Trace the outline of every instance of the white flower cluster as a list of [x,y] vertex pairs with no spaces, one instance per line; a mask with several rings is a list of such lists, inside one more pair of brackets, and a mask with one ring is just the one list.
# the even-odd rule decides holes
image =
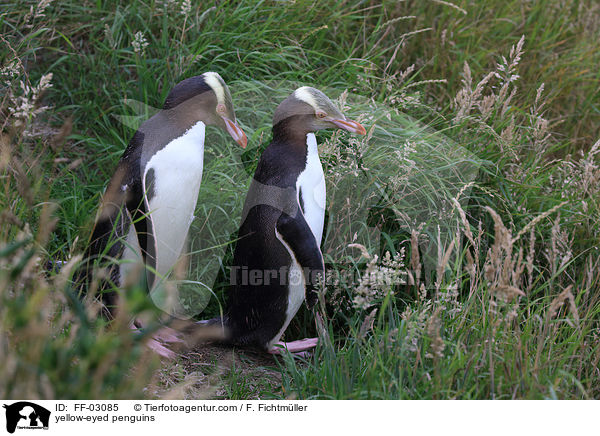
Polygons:
[[190,13],[192,8],[191,1],[192,0],[183,0],[181,4],[181,6],[180,11],[181,15],[186,16]]
[[0,77],[4,82],[5,86],[10,86],[12,79],[19,75],[19,65],[16,59],[9,62],[4,66],[0,68]]
[[52,76],[52,72],[42,76],[37,86],[31,86],[22,81],[19,82],[21,90],[21,95],[17,96],[11,96],[11,104],[8,109],[11,115],[15,120],[15,126],[20,126],[25,124],[32,118],[47,109],[47,106],[39,107],[35,107],[43,92],[52,86],[51,82]]
[[360,248],[364,257],[368,257],[370,260],[362,276],[359,284],[355,291],[356,294],[353,300],[353,305],[355,308],[366,309],[372,306],[384,297],[389,292],[393,292],[393,286],[405,283],[406,272],[404,265],[404,260],[405,254],[403,249],[392,258],[388,251],[380,264],[377,254],[371,258],[366,249],[358,244],[350,244]]
[[142,56],[144,53],[144,49],[149,45],[145,37],[144,36],[143,32],[139,31],[137,32],[136,32],[134,36],[134,40],[132,42],[132,46],[134,50],[135,53],[140,53]]

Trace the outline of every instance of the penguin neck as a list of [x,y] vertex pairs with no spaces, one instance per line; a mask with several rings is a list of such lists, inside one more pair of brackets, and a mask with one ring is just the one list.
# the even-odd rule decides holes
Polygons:
[[206,123],[202,121],[196,121],[195,123],[186,127],[184,135],[190,139],[195,139],[200,141],[204,143]]
[[314,132],[308,128],[307,115],[294,115],[285,118],[273,126],[273,141],[280,143],[285,143],[292,144],[301,148],[305,148],[307,144],[307,135]]
[[193,111],[184,110],[180,107],[177,108],[163,111],[164,115],[175,128],[177,131],[186,132],[196,127],[201,122],[204,126],[210,123],[210,115],[203,109],[197,109]]

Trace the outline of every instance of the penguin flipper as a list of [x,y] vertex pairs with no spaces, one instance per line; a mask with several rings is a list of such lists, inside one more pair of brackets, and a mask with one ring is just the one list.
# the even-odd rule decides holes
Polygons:
[[152,217],[149,210],[147,194],[152,187],[148,182],[146,175],[143,176],[141,186],[137,185],[132,187],[132,198],[128,201],[127,206],[128,210],[131,215],[138,239],[139,246],[141,250],[146,272],[148,291],[151,292],[155,279],[155,274],[157,263],[157,250]]
[[86,257],[88,259],[96,258],[102,255],[106,255],[116,258],[121,249],[120,245],[110,245],[116,239],[120,239],[126,236],[128,223],[124,220],[124,205],[126,200],[127,194],[121,187],[124,177],[124,170],[120,165],[111,179],[105,192],[102,196],[98,214],[95,221],[93,229],[87,244]]
[[109,269],[109,279],[101,279],[99,290],[101,299],[105,307],[104,313],[108,318],[112,318],[116,304],[117,293],[110,289],[120,282],[119,269],[113,260],[120,258],[124,248],[124,243],[130,222],[125,207],[127,194],[121,187],[125,183],[126,175],[123,167],[119,164],[101,199],[98,211],[93,228],[86,246],[84,260],[74,276],[74,280],[81,296],[88,292],[91,285],[94,266],[98,264]]
[[305,302],[310,309],[317,301],[320,283],[324,278],[324,265],[322,253],[310,228],[301,213],[297,213],[295,218],[283,212],[279,218],[276,225],[277,230],[286,244],[290,247],[297,261],[303,270],[306,288],[305,293]]

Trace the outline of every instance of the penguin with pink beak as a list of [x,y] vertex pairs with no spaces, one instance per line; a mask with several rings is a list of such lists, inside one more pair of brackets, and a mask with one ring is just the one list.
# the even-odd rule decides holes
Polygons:
[[[145,271],[148,291],[156,304],[167,313],[173,308],[160,306],[165,282],[184,251],[187,235],[193,219],[202,179],[206,128],[212,125],[227,132],[240,147],[246,147],[247,139],[236,120],[232,99],[227,85],[218,73],[208,72],[184,80],[174,86],[167,96],[163,108],[140,126],[127,146],[107,187],[85,255],[85,260],[78,279],[84,292],[89,289],[95,265],[108,265],[109,277],[101,287],[101,297],[105,307],[104,313],[109,317],[113,317],[117,308],[117,293],[114,288],[122,288],[134,271]],[[154,340],[149,343],[159,354],[172,357],[173,353]],[[165,342],[178,340],[172,334],[161,332]],[[143,327],[137,320],[135,327]]]
[[224,325],[228,341],[236,345],[254,346],[278,355],[284,349],[298,354],[317,345],[317,337],[290,342],[280,342],[282,336],[304,301],[310,309],[315,303],[325,273],[323,258],[320,248],[323,232],[326,201],[326,188],[323,170],[319,157],[315,132],[324,129],[342,129],[355,134],[366,135],[365,128],[357,122],[346,118],[323,92],[311,87],[301,87],[295,91],[276,108],[273,121],[273,140],[261,155],[253,180],[246,198],[231,270],[227,307],[224,319],[212,320],[207,323]]

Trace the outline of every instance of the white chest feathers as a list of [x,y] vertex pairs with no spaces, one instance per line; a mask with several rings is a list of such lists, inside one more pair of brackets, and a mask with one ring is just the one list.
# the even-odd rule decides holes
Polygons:
[[287,250],[291,259],[291,265],[287,275],[288,285],[288,298],[286,310],[286,317],[283,325],[279,331],[267,344],[267,348],[270,349],[278,342],[302,304],[305,298],[306,287],[302,269],[297,260],[292,249],[285,241],[279,232],[275,228],[275,235]]
[[318,153],[318,149],[316,139],[313,133],[307,134],[307,145],[308,153],[306,166],[304,170],[299,176],[296,183],[296,187],[298,194],[298,199],[304,211],[304,217],[308,224],[319,246],[321,243],[323,231],[326,202],[326,187],[324,175]]
[[198,122],[181,136],[173,140],[150,159],[144,170],[143,185],[146,203],[152,224],[157,256],[156,263],[156,270],[160,276],[166,276],[173,267],[182,253],[186,240],[189,228],[193,219],[202,177],[205,133],[205,126],[203,122]]

